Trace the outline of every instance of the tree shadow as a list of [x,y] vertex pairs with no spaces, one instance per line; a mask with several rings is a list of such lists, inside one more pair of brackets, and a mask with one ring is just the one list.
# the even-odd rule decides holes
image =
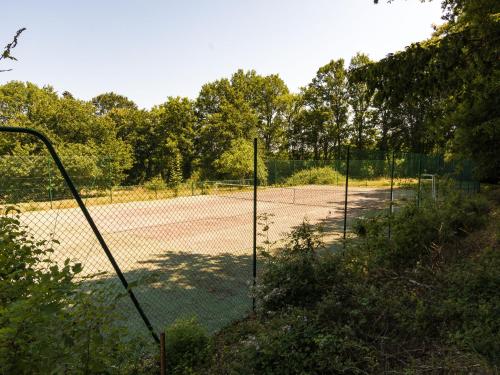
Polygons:
[[[134,292],[157,333],[177,319],[196,316],[200,322],[212,333],[237,320],[242,318],[251,311],[252,303],[250,292],[252,281],[252,258],[250,249],[241,254],[228,253],[208,254],[166,250],[135,262],[132,270],[124,272],[124,276],[133,287]],[[354,219],[379,212],[388,211],[389,205],[389,189],[379,189],[377,190],[357,190],[349,192],[347,219],[347,227],[349,231]],[[344,220],[343,214],[335,217],[327,217],[319,221],[325,235],[326,249],[334,251],[343,248],[343,226]],[[148,332],[129,298],[125,295],[117,304],[130,323],[129,326],[137,331]],[[124,295],[124,290],[115,275],[109,275],[87,283],[99,283],[111,286],[118,292]],[[258,258],[258,270],[261,265]]]
[[[135,270],[124,272],[125,278],[132,287],[138,300],[157,333],[178,319],[195,317],[212,333],[238,319],[242,318],[251,311],[252,305],[250,290],[252,283],[252,257],[248,254],[238,255],[227,253],[215,255],[194,253],[165,251],[145,260],[137,261]],[[131,332],[146,331],[144,324],[121,284],[116,276],[109,274],[104,277],[87,282],[87,285],[100,284],[123,296],[117,302],[118,309],[125,317]]]

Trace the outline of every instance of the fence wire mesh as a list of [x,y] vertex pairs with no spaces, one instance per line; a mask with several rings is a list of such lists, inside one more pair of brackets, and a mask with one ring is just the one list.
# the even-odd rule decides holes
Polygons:
[[[128,282],[133,286],[136,296],[157,333],[178,318],[194,316],[212,332],[249,313],[253,307],[249,291],[252,284],[253,206],[253,180],[246,178],[222,181],[195,181],[182,183],[174,187],[162,183],[137,186],[115,186],[105,178],[79,175],[70,169],[71,176],[92,216]],[[326,234],[325,241],[335,248],[341,241],[345,225],[348,231],[354,218],[398,210],[406,204],[428,199],[439,199],[441,181],[446,175],[453,178],[457,188],[466,193],[476,192],[480,186],[472,179],[472,165],[468,162],[449,162],[438,156],[405,153],[363,152],[350,150],[333,161],[266,159],[267,179],[259,181],[257,204],[258,230],[258,247],[267,242],[279,244],[283,236],[305,220],[322,226]],[[84,276],[94,275],[88,282],[105,284],[118,293],[123,293],[123,288],[89,226],[48,154],[41,151],[35,156],[0,156],[0,202],[3,207],[14,205],[21,211],[20,220],[37,239],[56,239],[54,259],[62,263],[67,257],[83,264]],[[123,297],[119,306],[133,330],[148,333],[129,299]]]

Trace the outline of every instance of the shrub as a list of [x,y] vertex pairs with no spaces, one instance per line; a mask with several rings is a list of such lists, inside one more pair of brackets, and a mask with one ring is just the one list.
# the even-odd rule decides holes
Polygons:
[[263,253],[265,261],[254,292],[257,302],[258,311],[265,314],[271,314],[292,307],[306,307],[316,304],[325,293],[330,293],[334,288],[342,289],[345,285],[345,281],[350,277],[341,266],[340,258],[330,253],[326,253],[322,251],[324,247],[321,228],[306,221],[296,228],[286,237],[284,246],[280,249]]
[[306,305],[315,299],[318,292],[315,268],[317,252],[322,245],[321,238],[316,228],[305,220],[298,228],[294,229],[288,237],[287,242],[283,248],[274,253],[265,252],[265,265],[254,292],[261,311],[276,311],[288,305],[295,306],[302,306]]
[[[269,240],[261,256],[265,259],[255,292],[260,314],[229,327],[217,337],[212,373],[265,374],[285,373],[290,374],[384,373],[389,369],[397,373],[443,372],[460,373],[489,373],[489,366],[498,366],[500,316],[498,295],[500,275],[500,257],[496,247],[498,241],[487,239],[494,246],[462,259],[440,253],[443,247],[463,247],[465,242],[460,236],[484,225],[488,205],[480,198],[467,198],[448,195],[436,204],[423,204],[421,208],[410,206],[391,216],[383,215],[360,220],[356,227],[360,237],[343,252],[333,253],[321,250],[320,232],[316,226],[305,223],[288,234],[283,248],[275,250]],[[271,222],[267,216],[260,217],[265,233]],[[387,230],[391,219],[392,239],[388,241]],[[434,263],[437,254],[443,257],[438,264]]]
[[168,187],[166,183],[160,175],[159,175],[155,177],[144,183],[144,188],[150,191],[155,191],[164,190]]
[[291,176],[285,180],[284,185],[290,186],[305,185],[313,184],[316,185],[334,185],[340,182],[341,184],[345,178],[339,173],[330,167],[320,167],[318,168],[313,168],[301,170],[295,173]]
[[477,257],[456,263],[443,277],[445,287],[439,299],[439,304],[436,309],[438,317],[448,332],[447,338],[449,342],[457,345],[464,350],[478,353],[482,355],[495,365],[500,367],[500,296],[498,292],[500,288],[500,253],[497,248],[486,248]]
[[[428,202],[418,207],[410,204],[391,216],[384,214],[356,220],[353,226],[353,230],[362,240],[352,247],[362,248],[355,254],[360,252],[369,256],[369,261],[373,267],[383,267],[397,272],[423,264],[428,265],[434,260],[438,259],[443,244],[468,232],[483,227],[488,209],[488,203],[481,197],[464,197],[458,194],[447,194],[444,199],[436,204]],[[391,227],[391,240],[388,239],[389,223]]]
[[256,325],[251,332],[247,332],[234,346],[227,347],[223,355],[227,356],[229,369],[225,369],[225,373],[250,374],[360,374],[369,372],[376,363],[373,353],[373,349],[356,338],[354,332],[348,326],[334,325],[327,327],[321,327],[318,320],[309,311],[301,309],[292,310]]
[[62,265],[57,264],[50,259],[52,252],[51,243],[44,241],[36,241],[20,223],[16,215],[5,214],[0,217],[0,373],[4,374],[77,373],[102,373],[104,369],[110,374],[139,373],[140,361],[134,359],[140,352],[140,347],[146,348],[142,340],[138,339],[128,342],[123,339],[128,334],[113,303],[109,303],[109,290],[102,286],[90,285],[86,287],[76,280],[82,270],[82,266],[67,259]]
[[209,337],[206,331],[198,322],[196,318],[178,320],[166,329],[165,333],[166,347],[168,366],[173,374],[194,374],[207,364],[209,349]]

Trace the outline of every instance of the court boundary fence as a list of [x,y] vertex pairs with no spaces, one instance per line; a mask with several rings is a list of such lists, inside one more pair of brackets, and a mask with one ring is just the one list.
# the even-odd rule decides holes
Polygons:
[[[344,177],[343,199],[342,236],[342,245],[346,247],[348,228],[350,182],[357,178],[367,177],[366,166],[362,162],[368,160],[376,161],[371,167],[371,173],[389,180],[389,200],[387,209],[389,215],[393,215],[395,203],[395,182],[398,170],[404,170],[400,175],[408,176],[417,181],[417,189],[415,199],[416,205],[420,206],[423,198],[422,179],[430,176],[432,180],[431,198],[435,201],[440,194],[438,176],[453,170],[454,165],[446,165],[443,158],[429,158],[422,154],[405,154],[404,163],[402,156],[395,152],[380,152],[375,156],[365,152],[359,152],[348,147],[345,150],[345,158],[329,161],[280,160],[272,159],[267,160],[272,175],[265,181],[259,181],[257,172],[258,156],[258,143],[256,137],[253,141],[253,165],[252,178],[244,178],[236,180],[216,181],[205,181],[198,183],[190,182],[191,195],[195,195],[195,188],[199,188],[202,194],[211,189],[241,189],[250,194],[245,199],[252,199],[252,236],[251,283],[255,287],[257,279],[257,249],[259,188],[276,187],[279,182],[293,175],[303,168],[319,168],[327,166],[335,170],[337,174],[337,186],[339,177]],[[16,127],[0,127],[0,132],[11,133],[24,133],[35,137],[43,142],[63,179],[96,238],[138,313],[154,340],[159,344],[159,338],[143,308],[136,297],[133,288],[126,279],[122,271],[88,210],[85,202],[58,156],[50,140],[43,134],[33,129]],[[49,185],[48,192],[51,210],[54,197],[50,183],[56,176],[52,175],[49,167]],[[465,184],[468,193],[479,191],[479,183],[474,182]],[[455,176],[460,189],[464,190],[462,183],[465,175]],[[293,189],[293,204],[295,204],[295,187],[282,185],[282,189]],[[113,187],[110,187],[109,202],[113,204]],[[158,190],[153,186],[153,192],[157,199],[161,199]],[[256,304],[255,297],[252,297],[252,309],[255,310]],[[390,219],[387,237],[391,237]],[[277,173],[279,169],[284,171],[281,176]]]

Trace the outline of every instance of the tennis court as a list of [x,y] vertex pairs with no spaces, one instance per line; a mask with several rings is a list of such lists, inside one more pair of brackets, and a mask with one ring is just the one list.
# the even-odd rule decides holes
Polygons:
[[[222,184],[214,187],[209,195],[186,196],[168,199],[109,204],[89,207],[90,212],[114,256],[129,282],[141,280],[136,292],[155,328],[159,329],[179,317],[195,315],[213,331],[246,313],[251,305],[249,289],[252,280],[251,261],[253,234],[253,192],[250,186],[230,186]],[[274,241],[307,218],[311,223],[321,223],[337,229],[332,236],[340,236],[344,211],[344,187],[311,185],[292,187],[258,187],[258,214],[271,214],[269,240]],[[21,215],[21,221],[29,227],[37,239],[56,239],[54,258],[61,262],[68,258],[83,263],[85,274],[107,272],[94,279],[106,280],[120,288],[111,266],[78,208],[57,209],[57,201],[51,210],[26,212]],[[360,215],[366,210],[387,207],[388,188],[353,188],[349,193],[349,216]],[[124,302],[127,314],[135,315],[134,311]]]

